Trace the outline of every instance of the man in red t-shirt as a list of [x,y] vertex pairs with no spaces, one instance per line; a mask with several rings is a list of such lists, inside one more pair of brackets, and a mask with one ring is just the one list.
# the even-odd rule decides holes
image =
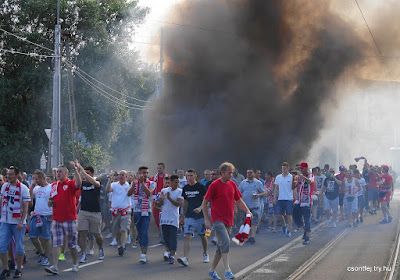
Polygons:
[[381,204],[382,211],[384,218],[380,223],[382,224],[386,223],[390,223],[392,221],[392,217],[389,212],[388,205],[390,201],[392,192],[393,184],[392,176],[388,173],[390,168],[386,165],[382,165],[382,174],[381,179],[378,183],[380,187],[379,196],[379,200]]
[[157,174],[151,178],[151,182],[152,181],[156,183],[156,188],[153,193],[153,216],[157,227],[160,231],[159,216],[160,218],[160,210],[155,207],[154,206],[155,201],[158,193],[164,188],[164,179],[169,176],[165,173],[165,164],[163,163],[158,163],[157,168]]
[[67,244],[70,249],[73,262],[72,271],[78,272],[78,253],[76,248],[78,235],[77,228],[76,192],[78,191],[82,183],[80,174],[77,170],[80,165],[78,161],[74,162],[70,162],[70,166],[75,172],[74,180],[68,180],[68,169],[64,166],[59,166],[57,169],[57,180],[59,181],[53,183],[49,201],[49,206],[53,206],[53,215],[51,227],[53,249],[52,251],[53,265],[45,268],[45,271],[52,274],[58,274],[58,263],[60,252],[60,248],[63,244],[64,237],[65,235]]
[[[251,215],[250,211],[244,202],[241,198],[241,194],[238,189],[237,185],[231,180],[234,168],[233,164],[224,161],[219,168],[220,178],[212,183],[209,187],[201,205],[205,220],[205,226],[207,230],[211,230],[211,222],[215,230],[218,243],[216,253],[208,274],[214,279],[220,279],[215,270],[221,258],[222,258],[225,270],[225,279],[232,279],[234,278],[229,265],[229,246],[230,242],[229,235],[231,231],[234,220],[234,203],[236,202],[239,207],[248,214]],[[211,221],[208,212],[207,206],[210,201],[211,203]]]

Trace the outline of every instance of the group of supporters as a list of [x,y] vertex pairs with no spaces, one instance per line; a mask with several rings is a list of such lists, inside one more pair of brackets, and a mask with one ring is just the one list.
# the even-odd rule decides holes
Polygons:
[[362,173],[353,164],[347,169],[340,165],[338,174],[326,165],[323,169],[316,167],[311,170],[305,161],[290,169],[287,162],[282,163],[282,172],[275,179],[272,172],[267,172],[262,180],[260,170],[248,168],[245,179],[231,163],[224,162],[218,169],[204,170],[204,179],[199,180],[195,169],[177,169],[172,176],[166,174],[164,163],[157,164],[157,174],[150,179],[148,167],[141,166],[136,173],[123,170],[95,178],[93,167],[82,167],[78,161],[69,163],[74,178],[69,178],[68,168],[62,165],[55,169],[53,175],[46,176],[41,170],[35,170],[31,186],[20,175],[17,167],[6,168],[0,177],[1,192],[0,257],[3,267],[0,280],[10,276],[10,270],[15,268],[14,278],[22,278],[21,270],[24,258],[24,238],[28,222],[29,236],[39,256],[38,262],[45,267],[45,271],[51,274],[59,274],[58,262],[63,259],[66,246],[70,249],[73,264],[72,271],[79,271],[79,263],[87,262],[87,253],[93,254],[93,245],[88,246],[88,241],[97,243],[99,261],[104,259],[102,230],[106,227],[114,239],[112,243],[116,245],[118,255],[123,256],[128,242],[135,248],[137,240],[140,247],[140,263],[148,263],[149,228],[152,215],[166,249],[162,257],[171,264],[175,263],[178,231],[183,230],[185,236],[183,253],[176,261],[183,266],[189,266],[191,241],[196,232],[200,237],[203,251],[203,263],[209,263],[208,238],[212,233],[217,249],[208,274],[213,279],[220,279],[215,270],[221,259],[225,269],[225,279],[234,279],[229,263],[229,253],[231,232],[236,230],[249,214],[253,220],[247,243],[254,244],[258,227],[263,220],[275,232],[279,222],[282,227],[282,233],[290,238],[294,221],[294,230],[304,229],[303,245],[310,243],[311,221],[317,222],[325,216],[328,226],[336,227],[339,210],[341,220],[347,219],[349,226],[357,226],[359,222],[363,223],[363,214],[366,208],[373,215],[380,206],[384,217],[380,224],[392,222],[388,204],[393,194],[393,180],[388,166],[372,166],[365,161]]

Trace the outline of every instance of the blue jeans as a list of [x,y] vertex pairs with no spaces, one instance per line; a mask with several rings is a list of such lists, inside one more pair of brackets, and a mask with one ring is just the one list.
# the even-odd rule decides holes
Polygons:
[[35,216],[31,218],[29,236],[31,238],[37,238],[41,237],[43,239],[47,240],[51,239],[51,230],[50,232],[51,224],[51,216],[41,216],[41,219],[43,223],[44,224],[39,227],[36,226],[37,221],[37,217]]
[[4,254],[8,252],[8,248],[10,243],[12,239],[12,237],[14,237],[16,246],[16,251],[18,255],[22,255],[25,253],[24,250],[24,246],[23,244],[26,226],[24,224],[21,230],[16,229],[17,224],[13,224],[1,223],[0,226],[0,253]]
[[305,227],[305,232],[311,232],[310,223],[310,221],[311,211],[309,206],[303,206],[305,207],[300,207],[302,216],[303,216]]
[[151,213],[149,213],[149,216],[142,216],[142,212],[135,212],[134,215],[134,222],[137,229],[138,235],[139,244],[142,249],[148,248],[148,232],[150,221],[150,217]]

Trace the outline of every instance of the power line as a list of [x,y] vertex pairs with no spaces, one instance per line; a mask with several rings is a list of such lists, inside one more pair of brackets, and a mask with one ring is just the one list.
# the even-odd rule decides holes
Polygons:
[[7,53],[23,55],[32,57],[45,58],[53,58],[57,56],[46,55],[43,55],[35,53],[29,53],[21,52],[13,50],[11,50],[0,48],[0,51],[6,52]]
[[381,57],[383,56],[383,55],[376,41],[368,24],[366,20],[366,18],[365,18],[360,6],[359,5],[357,0],[355,0],[356,3],[361,14],[368,29],[370,34],[377,49]]
[[0,31],[2,31],[7,34],[15,37],[19,39],[20,40],[28,42],[43,49],[45,49],[52,52],[53,53],[54,51],[53,50],[41,45],[28,40],[27,39],[12,33],[1,28],[0,27]]
[[[128,95],[124,93],[118,91],[108,86],[95,78],[79,68],[79,67],[71,63],[71,62],[66,61],[64,62],[71,66],[69,67],[75,67],[74,71],[75,70],[78,71],[100,84],[105,87],[112,91],[121,95],[128,98],[141,102],[145,103],[149,103],[151,101],[143,100],[139,99]],[[140,106],[139,104],[138,106]]]
[[128,105],[127,105],[116,100],[105,94],[100,91],[87,80],[82,75],[77,72],[76,71],[77,76],[81,79],[87,84],[94,90],[101,95],[107,99],[117,104],[127,108],[129,109],[142,110],[146,110],[143,108],[132,107]]
[[81,74],[79,72],[75,72],[76,75],[80,78],[93,89],[104,97],[114,102],[127,108],[132,109],[143,110],[152,108],[154,107],[143,106],[135,104],[130,103],[118,98],[107,92],[103,90],[90,81]]

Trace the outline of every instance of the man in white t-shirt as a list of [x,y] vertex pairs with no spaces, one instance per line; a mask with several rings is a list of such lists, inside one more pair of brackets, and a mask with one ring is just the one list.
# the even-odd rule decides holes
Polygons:
[[[127,176],[127,172],[125,170],[121,170],[118,174],[119,181],[107,185],[107,192],[112,193],[111,200],[111,208],[110,210],[113,217],[112,220],[112,232],[114,237],[116,237],[119,242],[118,250],[118,254],[122,257],[126,250],[127,234],[130,228],[131,199],[128,193],[130,187],[126,180]],[[110,181],[112,180],[110,175]]]
[[[277,217],[281,220],[282,228],[282,234],[283,234],[289,237],[291,236],[292,223],[293,203],[293,193],[292,186],[293,176],[289,172],[289,165],[286,161],[282,165],[282,174],[278,175],[275,179],[274,186],[275,184],[274,197],[274,204],[276,204],[276,211]],[[283,216],[286,212],[287,223],[287,227]]]
[[31,241],[39,253],[39,258],[38,262],[45,266],[50,265],[49,258],[52,246],[51,239],[51,230],[50,232],[52,214],[53,212],[52,207],[48,206],[51,190],[51,185],[47,183],[45,173],[38,169],[33,173],[33,182],[30,189],[30,193],[31,197],[30,206],[33,206],[33,199],[35,199],[35,206],[34,210],[31,214],[30,228],[29,235]]
[[[162,207],[160,218],[160,223],[162,230],[167,254],[169,258],[164,260],[169,260],[169,264],[174,264],[174,260],[175,254],[177,247],[177,231],[179,224],[179,207],[183,200],[182,193],[182,189],[178,188],[179,184],[179,177],[176,175],[172,175],[170,178],[170,187],[162,189],[157,205]],[[164,257],[167,257],[167,256],[164,252]]]
[[183,187],[187,184],[187,180],[185,176],[185,171],[181,168],[180,167],[177,171],[177,175],[179,176],[179,188],[183,189]]
[[357,168],[355,171],[354,169],[354,175],[355,177],[359,182],[361,186],[361,190],[359,191],[357,196],[358,204],[358,215],[356,223],[358,224],[359,222],[363,223],[363,215],[365,204],[365,200],[366,186],[367,184],[364,178],[362,177],[361,176],[360,172]]
[[19,173],[19,169],[11,165],[7,172],[8,182],[2,185],[1,190],[1,207],[0,230],[0,257],[3,268],[2,272],[0,275],[0,280],[10,276],[7,257],[8,247],[13,237],[15,241],[17,257],[17,268],[15,272],[14,278],[21,278],[22,276],[21,270],[24,253],[24,238],[26,226],[26,219],[28,211],[30,196],[28,187],[17,180]]

